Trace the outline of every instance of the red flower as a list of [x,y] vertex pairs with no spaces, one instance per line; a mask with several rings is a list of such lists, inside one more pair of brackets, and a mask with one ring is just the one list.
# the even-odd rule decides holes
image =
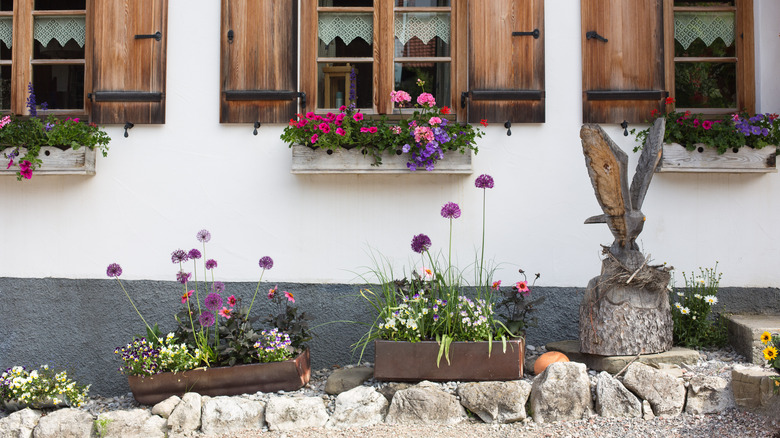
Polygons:
[[235,296],[234,295],[230,295],[232,296],[228,297],[228,304],[232,307],[236,305],[237,304],[237,300]]
[[480,124],[481,122],[482,126],[487,127],[488,125],[488,123],[486,119],[481,119]]
[[660,113],[661,112],[657,109],[653,109],[651,112],[651,117],[657,117]]
[[182,295],[181,300],[182,304],[186,303],[192,295],[194,291],[195,290],[190,290]]
[[667,97],[665,100],[665,104],[668,105],[675,103],[675,99],[671,97]]
[[451,112],[450,108],[446,106],[444,106],[440,109],[440,113],[444,115],[450,114]]

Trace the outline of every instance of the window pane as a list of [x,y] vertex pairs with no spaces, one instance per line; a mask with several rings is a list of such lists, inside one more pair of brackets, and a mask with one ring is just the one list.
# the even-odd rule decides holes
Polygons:
[[318,63],[318,108],[337,108],[343,105],[349,105],[354,102],[357,108],[373,108],[373,63],[344,64]]
[[675,63],[675,92],[678,107],[687,108],[736,108],[736,63],[717,63],[698,62],[694,63]]
[[394,27],[395,39],[395,57],[437,57],[450,55],[450,13],[396,13]]
[[56,40],[52,39],[47,46],[44,47],[37,39],[34,43],[33,59],[84,59],[84,47],[77,44],[73,39],[69,40],[64,47]]
[[86,10],[86,0],[35,0],[34,8],[37,10]]
[[451,4],[450,0],[396,0],[396,6],[403,7],[449,7]]
[[0,11],[12,11],[13,9],[13,0],[0,0]]
[[[706,48],[715,47],[731,47],[733,52],[735,37],[735,12],[719,12],[674,12],[674,28],[675,42],[680,45],[683,50],[688,50],[694,42],[698,42],[700,47]],[[718,56],[734,56],[732,55],[714,55]],[[692,56],[702,56],[700,55],[688,55]]]
[[40,105],[45,101],[50,109],[84,109],[84,65],[33,65],[33,85],[36,96],[36,100]]
[[412,63],[394,63],[394,72],[395,82],[394,89],[407,91],[412,97],[413,104],[422,91],[417,84],[417,80],[421,79],[425,82],[424,87],[424,91],[432,94],[436,100],[437,106],[451,106],[450,97],[451,93],[450,80],[450,63],[446,62],[429,62],[419,63],[416,62]]
[[11,92],[11,66],[0,66],[0,109],[5,110],[10,110]]
[[46,59],[59,58],[63,59],[84,58],[85,28],[85,16],[43,16],[34,18],[33,36],[35,43],[35,59]]
[[12,50],[12,17],[0,17],[0,60],[11,60]]
[[734,0],[722,0],[718,1],[706,0],[674,0],[674,6],[734,6]]
[[322,7],[373,7],[373,0],[319,0],[318,5]]
[[373,39],[373,15],[368,13],[341,14],[335,13],[321,13],[318,17],[318,33],[319,41],[318,56],[325,57],[373,57],[372,45]]

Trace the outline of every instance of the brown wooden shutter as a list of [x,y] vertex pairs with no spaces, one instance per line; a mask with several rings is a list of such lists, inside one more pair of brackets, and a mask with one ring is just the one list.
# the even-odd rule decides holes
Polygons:
[[652,109],[664,110],[663,99],[668,95],[664,83],[663,0],[581,0],[583,83],[583,123],[620,123],[625,120],[631,123],[641,123],[649,119]]
[[[461,107],[468,105],[468,122],[477,122],[484,119],[490,122],[545,122],[544,47],[545,36],[544,21],[544,0],[502,0],[480,1],[470,0],[468,7],[468,89],[461,99]],[[512,33],[530,33],[522,35]]]
[[88,92],[91,120],[96,123],[112,124],[130,122],[134,124],[152,123],[157,124],[165,122],[166,48],[167,42],[167,0],[112,0],[108,1],[91,1],[88,13],[88,57],[91,63],[87,81],[91,86]]
[[221,78],[220,123],[249,123],[254,122],[285,123],[296,114],[299,96],[303,107],[306,99],[297,92],[297,1],[283,0],[222,0],[221,49]]

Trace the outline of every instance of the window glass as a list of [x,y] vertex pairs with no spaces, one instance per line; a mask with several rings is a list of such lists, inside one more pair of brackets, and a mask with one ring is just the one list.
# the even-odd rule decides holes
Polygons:
[[450,13],[396,13],[394,26],[395,40],[395,57],[445,57],[450,55]]
[[86,0],[35,0],[34,5],[35,10],[86,10]]
[[319,0],[318,6],[323,7],[373,7],[373,0]]
[[354,104],[356,108],[373,108],[373,65],[370,61],[363,63],[318,63],[318,100],[320,108],[336,109],[343,105],[347,106]]
[[13,0],[0,0],[0,11],[12,11],[13,9]]
[[451,6],[450,0],[396,0],[396,6],[403,7],[447,7]]
[[0,67],[0,109],[5,110],[9,110],[11,102],[11,65],[4,65]]
[[417,97],[421,92],[421,88],[416,84],[419,78],[425,82],[424,88],[426,92],[431,93],[436,100],[437,106],[451,106],[450,97],[450,69],[451,67],[449,62],[417,62],[401,63],[397,62],[394,64],[395,90],[403,90],[409,93],[412,97],[412,103],[416,102]]
[[705,0],[674,0],[674,6],[688,7],[693,6],[734,6],[734,0],[723,0],[719,1]]
[[318,17],[318,57],[373,57],[373,14],[367,13],[320,13]]
[[675,67],[676,99],[677,106],[684,108],[737,108],[736,69],[736,63],[694,62],[692,63],[677,63]]
[[84,91],[84,65],[34,65],[32,73],[36,100],[39,104],[46,102],[49,109],[79,109],[84,107],[83,95]]

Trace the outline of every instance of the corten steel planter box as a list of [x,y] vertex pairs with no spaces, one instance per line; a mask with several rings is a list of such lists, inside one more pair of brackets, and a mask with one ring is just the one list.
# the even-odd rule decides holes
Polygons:
[[310,354],[308,348],[294,359],[278,362],[255,364],[237,365],[229,367],[202,368],[179,373],[163,373],[152,376],[128,376],[128,382],[135,399],[141,404],[154,404],[164,400],[173,395],[181,396],[186,392],[196,392],[202,395],[214,396],[223,395],[237,395],[245,393],[287,391],[297,390],[310,381]]
[[437,359],[440,347],[436,341],[409,342],[376,340],[375,345],[375,355],[374,378],[383,381],[496,381],[517,380],[522,378],[525,347],[523,338],[506,341],[506,352],[501,341],[493,341],[492,352],[488,355],[488,342],[453,342],[450,346],[449,353],[450,363],[443,356],[437,368]]

